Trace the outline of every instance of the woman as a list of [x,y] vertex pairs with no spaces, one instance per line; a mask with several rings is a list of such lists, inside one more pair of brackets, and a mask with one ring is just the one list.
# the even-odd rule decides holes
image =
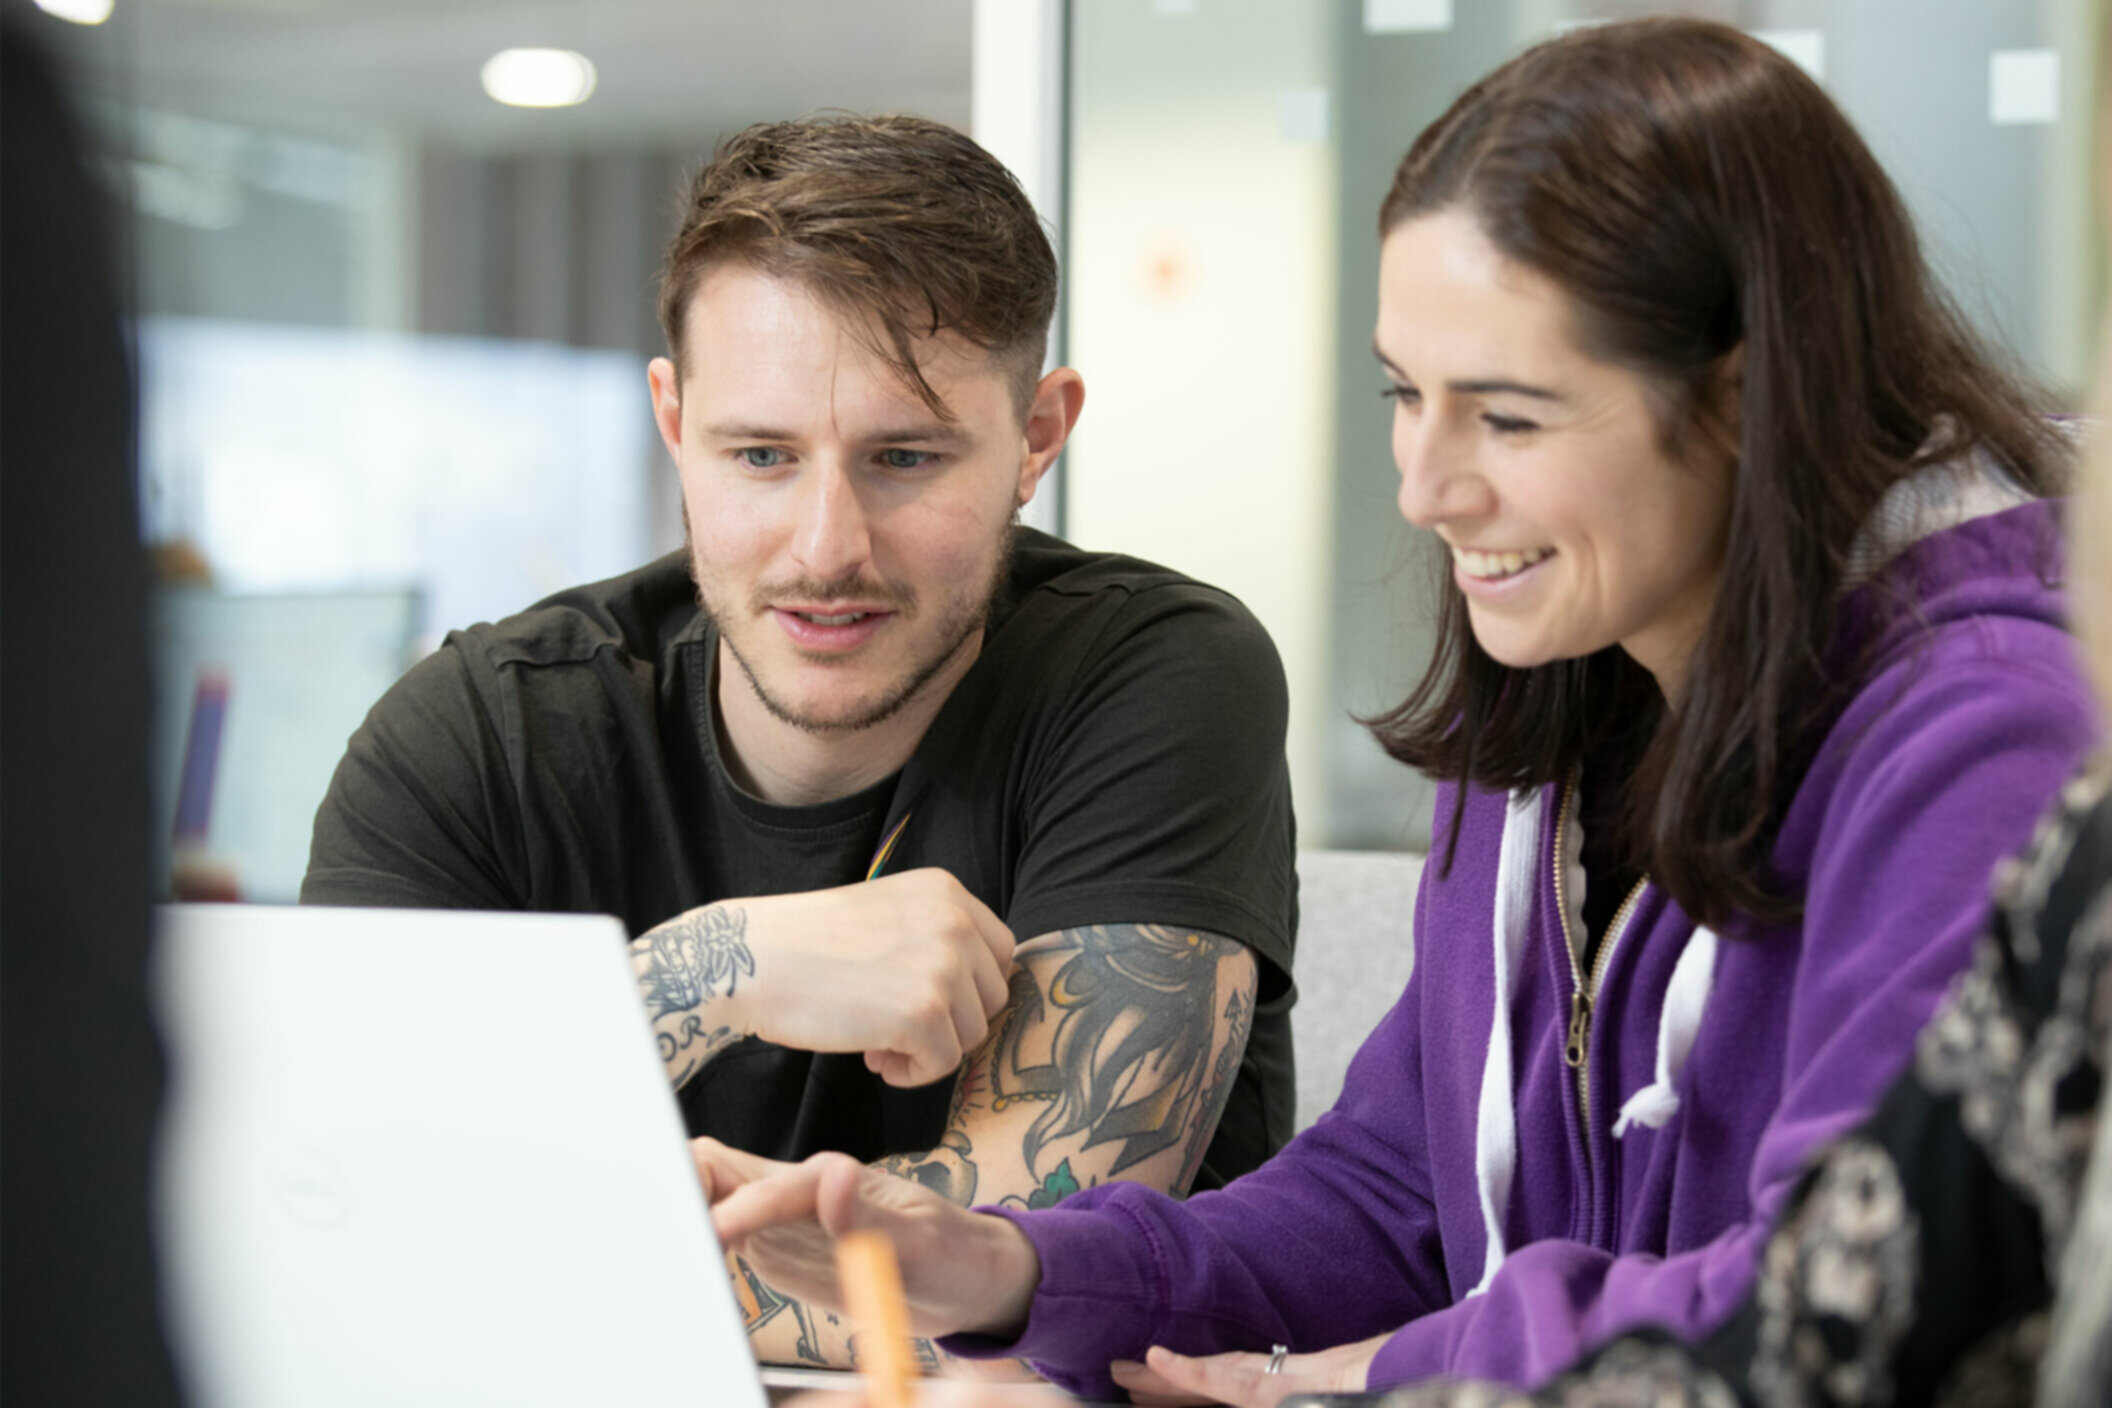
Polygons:
[[[1805,1157],[1870,1112],[1971,947],[1992,863],[2015,844],[2092,739],[2094,712],[2060,626],[2058,534],[2050,505],[2065,450],[1935,293],[1897,195],[1841,114],[1795,66],[1739,32],[1681,20],[1583,29],[1524,54],[1470,89],[1407,153],[1384,205],[1377,352],[1389,383],[1403,515],[1446,541],[1453,561],[1436,668],[1375,730],[1394,756],[1442,777],[1439,848],[1418,900],[1416,978],[1353,1064],[1338,1106],[1259,1172],[1185,1204],[1113,1184],[1040,1214],[966,1214],[837,1159],[776,1171],[709,1144],[697,1149],[722,1233],[783,1290],[828,1300],[827,1232],[872,1223],[896,1236],[918,1323],[960,1352],[1023,1354],[1066,1387],[1249,1396],[1252,1389],[1379,1388],[1446,1374],[1537,1384],[1596,1342],[1643,1323],[1698,1337],[1736,1309]],[[1151,1345],[1193,1356],[1286,1347],[1289,1357],[1135,1364]]]

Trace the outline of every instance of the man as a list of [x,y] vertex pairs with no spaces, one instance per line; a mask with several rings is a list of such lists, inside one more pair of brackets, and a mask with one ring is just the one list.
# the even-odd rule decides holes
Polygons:
[[[1111,1177],[1177,1190],[1216,1184],[1259,1163],[1286,1138],[1293,1101],[1287,1013],[1295,896],[1281,668],[1260,626],[1227,595],[1136,560],[1084,553],[1014,523],[1076,423],[1084,386],[1072,369],[1039,374],[1056,293],[1055,259],[1030,205],[1002,166],[950,128],[899,118],[782,123],[743,131],[699,174],[663,272],[661,312],[670,351],[647,371],[656,421],[681,478],[688,548],[628,576],[562,594],[508,621],[455,634],[388,694],[354,737],[317,818],[305,902],[611,911],[629,925],[641,993],[691,1132],[770,1159],[839,1149],[969,1201],[1042,1205]],[[843,1328],[735,1270],[761,1358],[838,1365],[856,1357]],[[490,1012],[497,1068],[509,1043],[535,1040]]]

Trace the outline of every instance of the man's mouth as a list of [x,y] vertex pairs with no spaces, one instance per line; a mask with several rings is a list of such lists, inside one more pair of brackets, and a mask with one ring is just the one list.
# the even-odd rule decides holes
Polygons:
[[799,611],[790,613],[816,625],[834,627],[852,625],[875,613],[867,611],[858,611],[836,614],[829,614]]

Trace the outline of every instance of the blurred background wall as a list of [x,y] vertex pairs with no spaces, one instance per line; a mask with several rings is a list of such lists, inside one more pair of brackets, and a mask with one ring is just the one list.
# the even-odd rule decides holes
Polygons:
[[[1481,72],[1563,26],[1657,11],[1705,15],[1764,34],[1822,78],[1902,186],[1949,286],[1988,333],[2068,408],[2086,383],[2103,283],[2090,179],[2104,17],[2096,0],[1300,0],[116,0],[40,0],[95,24],[42,17],[74,68],[126,205],[142,384],[143,529],[161,557],[160,809],[173,857],[215,866],[245,899],[290,899],[305,854],[309,816],[346,735],[389,679],[449,627],[508,613],[559,587],[624,570],[680,542],[675,481],[650,426],[642,364],[660,350],[651,283],[685,175],[733,128],[822,109],[918,112],[974,131],[1018,169],[1058,237],[1067,276],[1058,345],[1090,384],[1086,418],[1033,519],[1090,546],[1136,551],[1230,588],[1275,635],[1292,683],[1292,769],[1305,844],[1412,850],[1427,842],[1429,788],[1383,758],[1353,718],[1399,700],[1425,666],[1436,554],[1396,517],[1379,378],[1370,360],[1378,201],[1407,142]],[[586,101],[546,110],[501,105],[481,88],[480,68],[502,48],[577,50],[596,70]],[[182,763],[217,737],[216,767],[185,790]]]

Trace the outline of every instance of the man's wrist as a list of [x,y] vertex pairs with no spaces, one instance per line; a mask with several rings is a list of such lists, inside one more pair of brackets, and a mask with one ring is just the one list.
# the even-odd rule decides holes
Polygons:
[[754,1032],[753,1014],[746,999],[758,970],[748,937],[749,917],[745,900],[712,904],[689,910],[650,930],[632,942],[632,960],[639,991],[663,1061],[678,1088],[720,1052]]
[[1005,1342],[1015,1341],[1024,1333],[1041,1275],[1039,1256],[1034,1244],[1011,1219],[991,1214],[977,1214],[984,1247],[985,1293],[979,1300],[984,1309],[975,1323],[964,1325],[959,1333],[978,1335]]

